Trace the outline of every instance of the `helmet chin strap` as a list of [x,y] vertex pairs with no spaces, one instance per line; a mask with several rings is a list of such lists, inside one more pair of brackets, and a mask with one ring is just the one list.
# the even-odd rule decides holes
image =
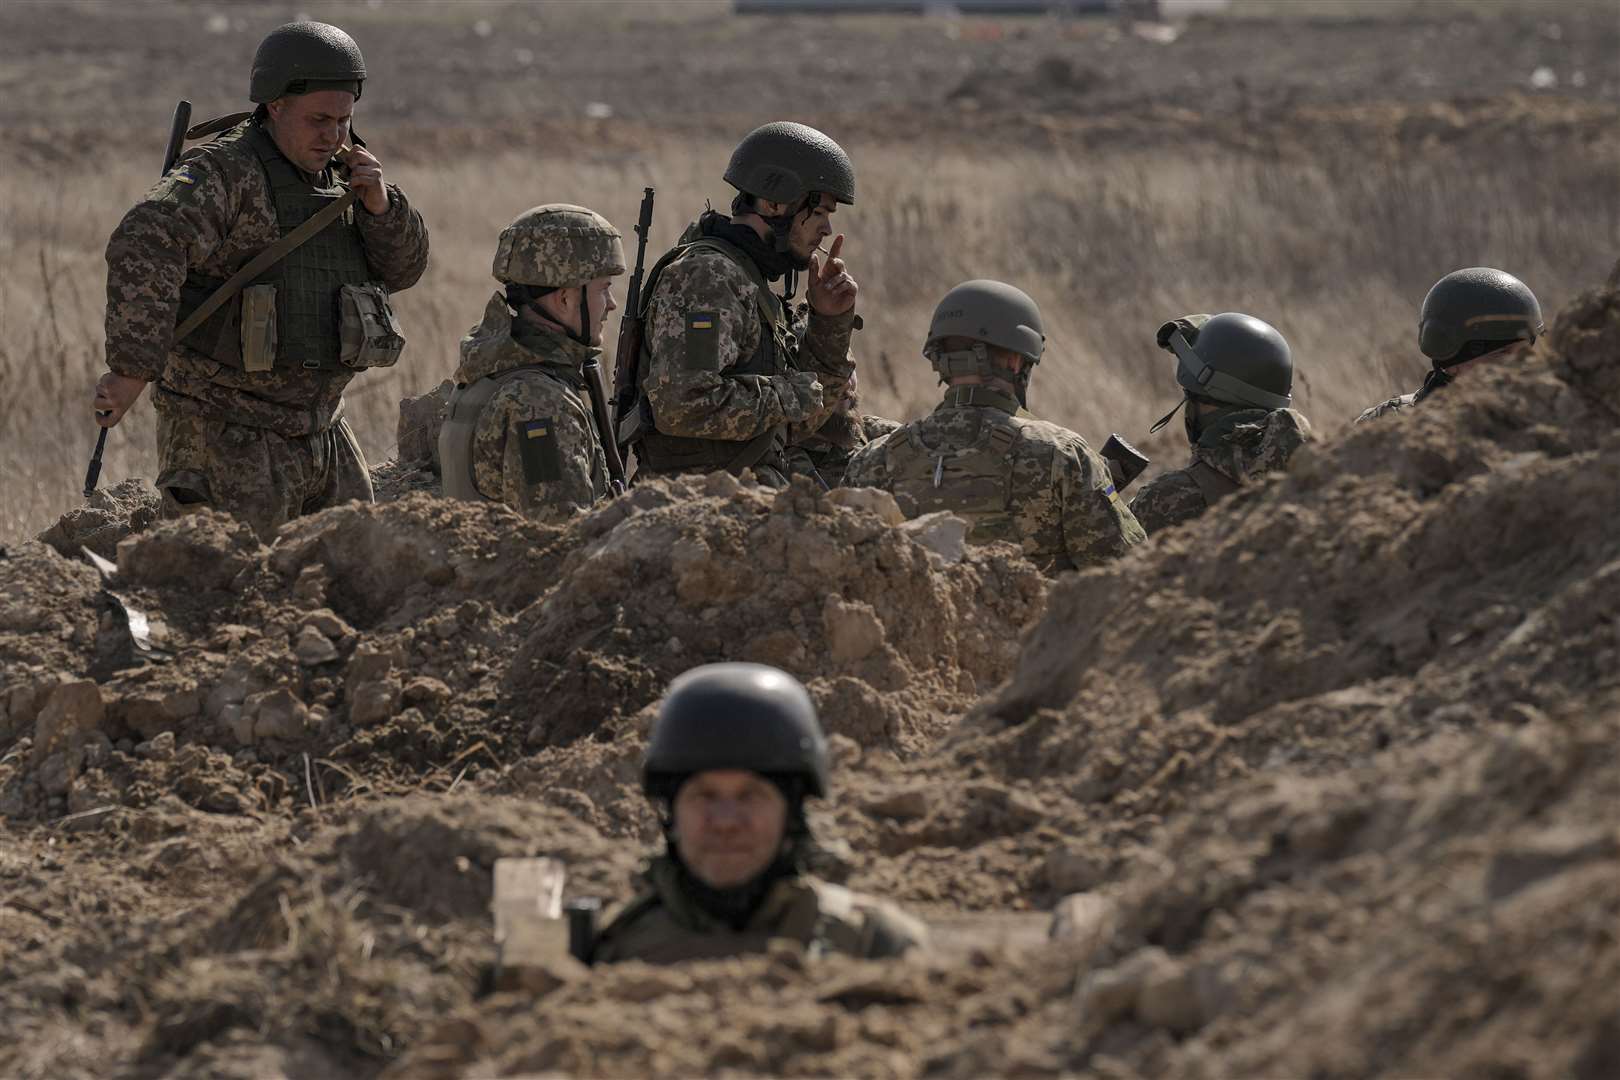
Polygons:
[[591,347],[590,332],[590,316],[588,300],[588,284],[580,286],[579,293],[580,307],[577,332],[571,329],[568,333],[580,344],[587,347]]
[[1184,394],[1182,400],[1171,410],[1150,427],[1149,435],[1154,434],[1163,429],[1180,410],[1189,403],[1190,398]]

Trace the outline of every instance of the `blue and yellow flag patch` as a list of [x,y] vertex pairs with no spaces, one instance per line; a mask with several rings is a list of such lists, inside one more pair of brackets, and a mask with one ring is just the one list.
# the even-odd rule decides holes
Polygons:
[[1102,491],[1111,502],[1117,504],[1120,498],[1115,484],[1109,483]]

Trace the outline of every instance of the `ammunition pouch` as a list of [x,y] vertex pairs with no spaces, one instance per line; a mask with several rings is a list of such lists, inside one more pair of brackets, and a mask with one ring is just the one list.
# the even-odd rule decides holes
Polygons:
[[356,285],[343,285],[340,290],[340,361],[344,367],[355,370],[393,366],[403,352],[405,341],[399,324],[389,304],[387,290],[375,282]]

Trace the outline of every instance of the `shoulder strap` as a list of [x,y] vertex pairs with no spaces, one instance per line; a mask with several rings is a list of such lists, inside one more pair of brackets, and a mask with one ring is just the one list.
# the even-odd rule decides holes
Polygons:
[[686,252],[701,250],[713,251],[726,257],[744,271],[756,287],[756,305],[762,318],[766,325],[774,326],[779,316],[779,303],[770,290],[769,283],[757,266],[743,250],[728,242],[717,237],[703,237],[686,245]]
[[1194,479],[1207,504],[1213,505],[1222,498],[1239,489],[1240,485],[1202,460],[1198,460],[1188,470],[1189,475]]
[[175,328],[173,341],[181,341],[251,281],[325,228],[348,209],[359,198],[357,189],[350,187],[343,195],[277,241],[262,250],[239,269]]

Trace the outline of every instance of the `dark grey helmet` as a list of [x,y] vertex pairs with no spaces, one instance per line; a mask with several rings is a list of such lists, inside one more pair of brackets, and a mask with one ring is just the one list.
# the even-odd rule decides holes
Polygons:
[[936,305],[923,351],[942,380],[961,375],[1006,375],[1005,370],[994,367],[984,349],[946,351],[935,344],[945,338],[961,337],[1021,354],[1033,364],[1038,363],[1044,351],[1044,327],[1038,306],[1030,296],[1012,285],[988,279],[977,279],[958,284]]
[[794,122],[773,122],[752,130],[737,146],[724,173],[724,180],[742,193],[774,202],[793,204],[811,191],[832,195],[838,203],[853,204],[855,200],[855,179],[853,166],[847,154],[837,143],[817,129]]
[[[1448,366],[1517,340],[1533,341],[1545,331],[1540,305],[1531,290],[1515,276],[1487,267],[1474,267],[1455,271],[1440,279],[1427,293],[1420,312],[1419,342],[1422,352],[1438,367]],[[1468,350],[1469,345],[1484,346]],[[1466,350],[1473,355],[1460,355]]]
[[1290,348],[1281,334],[1268,323],[1247,314],[1228,312],[1212,316],[1194,331],[1192,338],[1175,322],[1161,329],[1160,338],[1177,357],[1177,381],[1188,393],[1230,405],[1268,409],[1287,408],[1291,403],[1293,364]]
[[820,797],[826,794],[829,768],[828,747],[813,704],[803,685],[787,673],[765,665],[735,662],[705,665],[683,673],[672,682],[655,720],[643,765],[644,790],[651,796],[668,792],[662,782],[713,769],[739,769],[764,774],[801,776],[807,794]]
[[270,32],[259,45],[254,57],[250,83],[250,100],[256,103],[267,103],[289,93],[303,93],[311,89],[330,89],[334,87],[311,84],[353,83],[357,100],[366,74],[364,60],[355,41],[340,28],[319,22],[295,22],[283,25]]

